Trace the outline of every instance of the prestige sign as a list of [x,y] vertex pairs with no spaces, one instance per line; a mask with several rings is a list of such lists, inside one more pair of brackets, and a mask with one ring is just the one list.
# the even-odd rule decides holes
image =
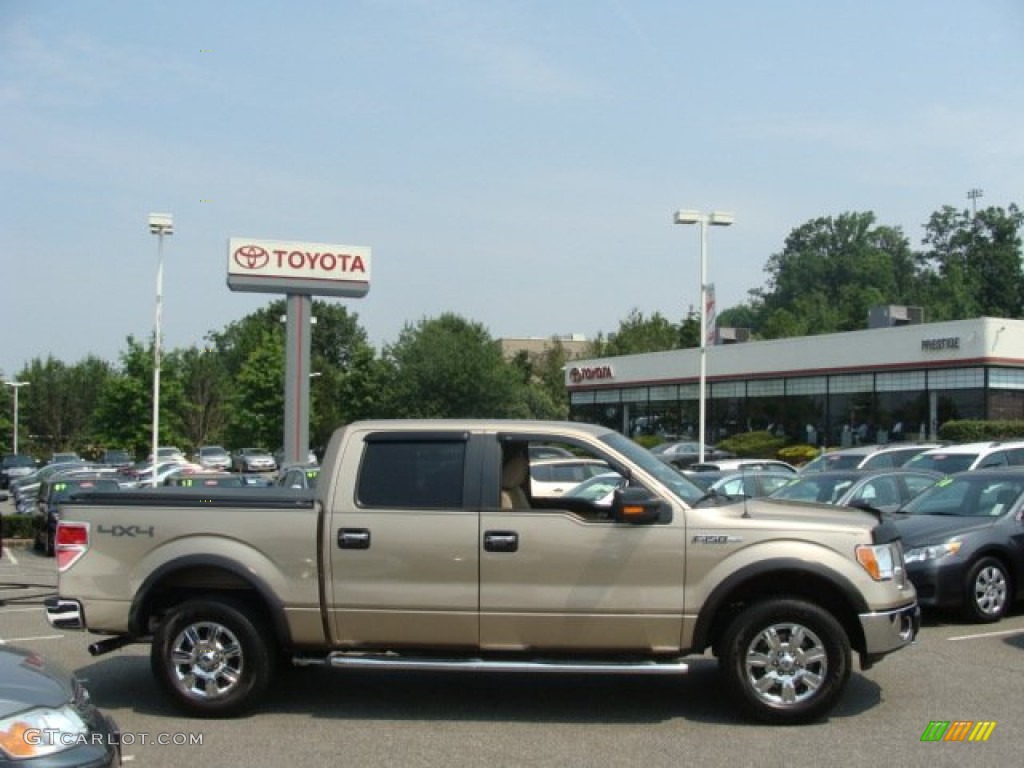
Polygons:
[[233,291],[262,292],[345,297],[362,297],[368,293],[370,282],[371,248],[362,246],[231,238],[228,245],[227,285]]

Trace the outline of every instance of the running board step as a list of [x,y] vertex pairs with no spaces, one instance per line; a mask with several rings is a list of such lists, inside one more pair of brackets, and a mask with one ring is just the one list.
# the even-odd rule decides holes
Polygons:
[[[563,674],[570,673],[642,675],[679,675],[688,672],[688,665],[680,660],[653,661],[563,660],[526,660],[471,658],[447,658],[404,656],[393,654],[367,654],[337,652],[327,655],[326,662],[331,667],[349,669],[396,669],[430,671],[522,672]],[[296,664],[310,663],[310,660],[295,659]]]

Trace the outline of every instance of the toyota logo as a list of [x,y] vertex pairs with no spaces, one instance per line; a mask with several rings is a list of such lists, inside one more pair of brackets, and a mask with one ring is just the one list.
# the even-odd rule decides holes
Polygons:
[[570,378],[573,383],[578,383],[583,380],[583,375],[578,367],[573,367],[570,371]]
[[260,246],[252,245],[246,245],[238,248],[234,254],[234,261],[241,268],[249,270],[260,270],[268,264],[270,257],[268,252]]

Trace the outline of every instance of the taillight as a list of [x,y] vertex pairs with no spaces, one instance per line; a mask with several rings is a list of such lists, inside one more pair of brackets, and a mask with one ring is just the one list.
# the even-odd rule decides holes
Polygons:
[[89,546],[89,523],[59,521],[57,525],[55,537],[55,555],[58,572],[64,571],[71,567],[87,550]]

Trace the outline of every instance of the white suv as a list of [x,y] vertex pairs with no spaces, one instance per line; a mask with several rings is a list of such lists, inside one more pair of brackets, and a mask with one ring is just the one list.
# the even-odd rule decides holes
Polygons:
[[903,467],[909,469],[932,469],[948,475],[961,471],[996,467],[1024,465],[1024,440],[1010,442],[987,442],[969,443],[939,447],[925,451],[911,458]]

